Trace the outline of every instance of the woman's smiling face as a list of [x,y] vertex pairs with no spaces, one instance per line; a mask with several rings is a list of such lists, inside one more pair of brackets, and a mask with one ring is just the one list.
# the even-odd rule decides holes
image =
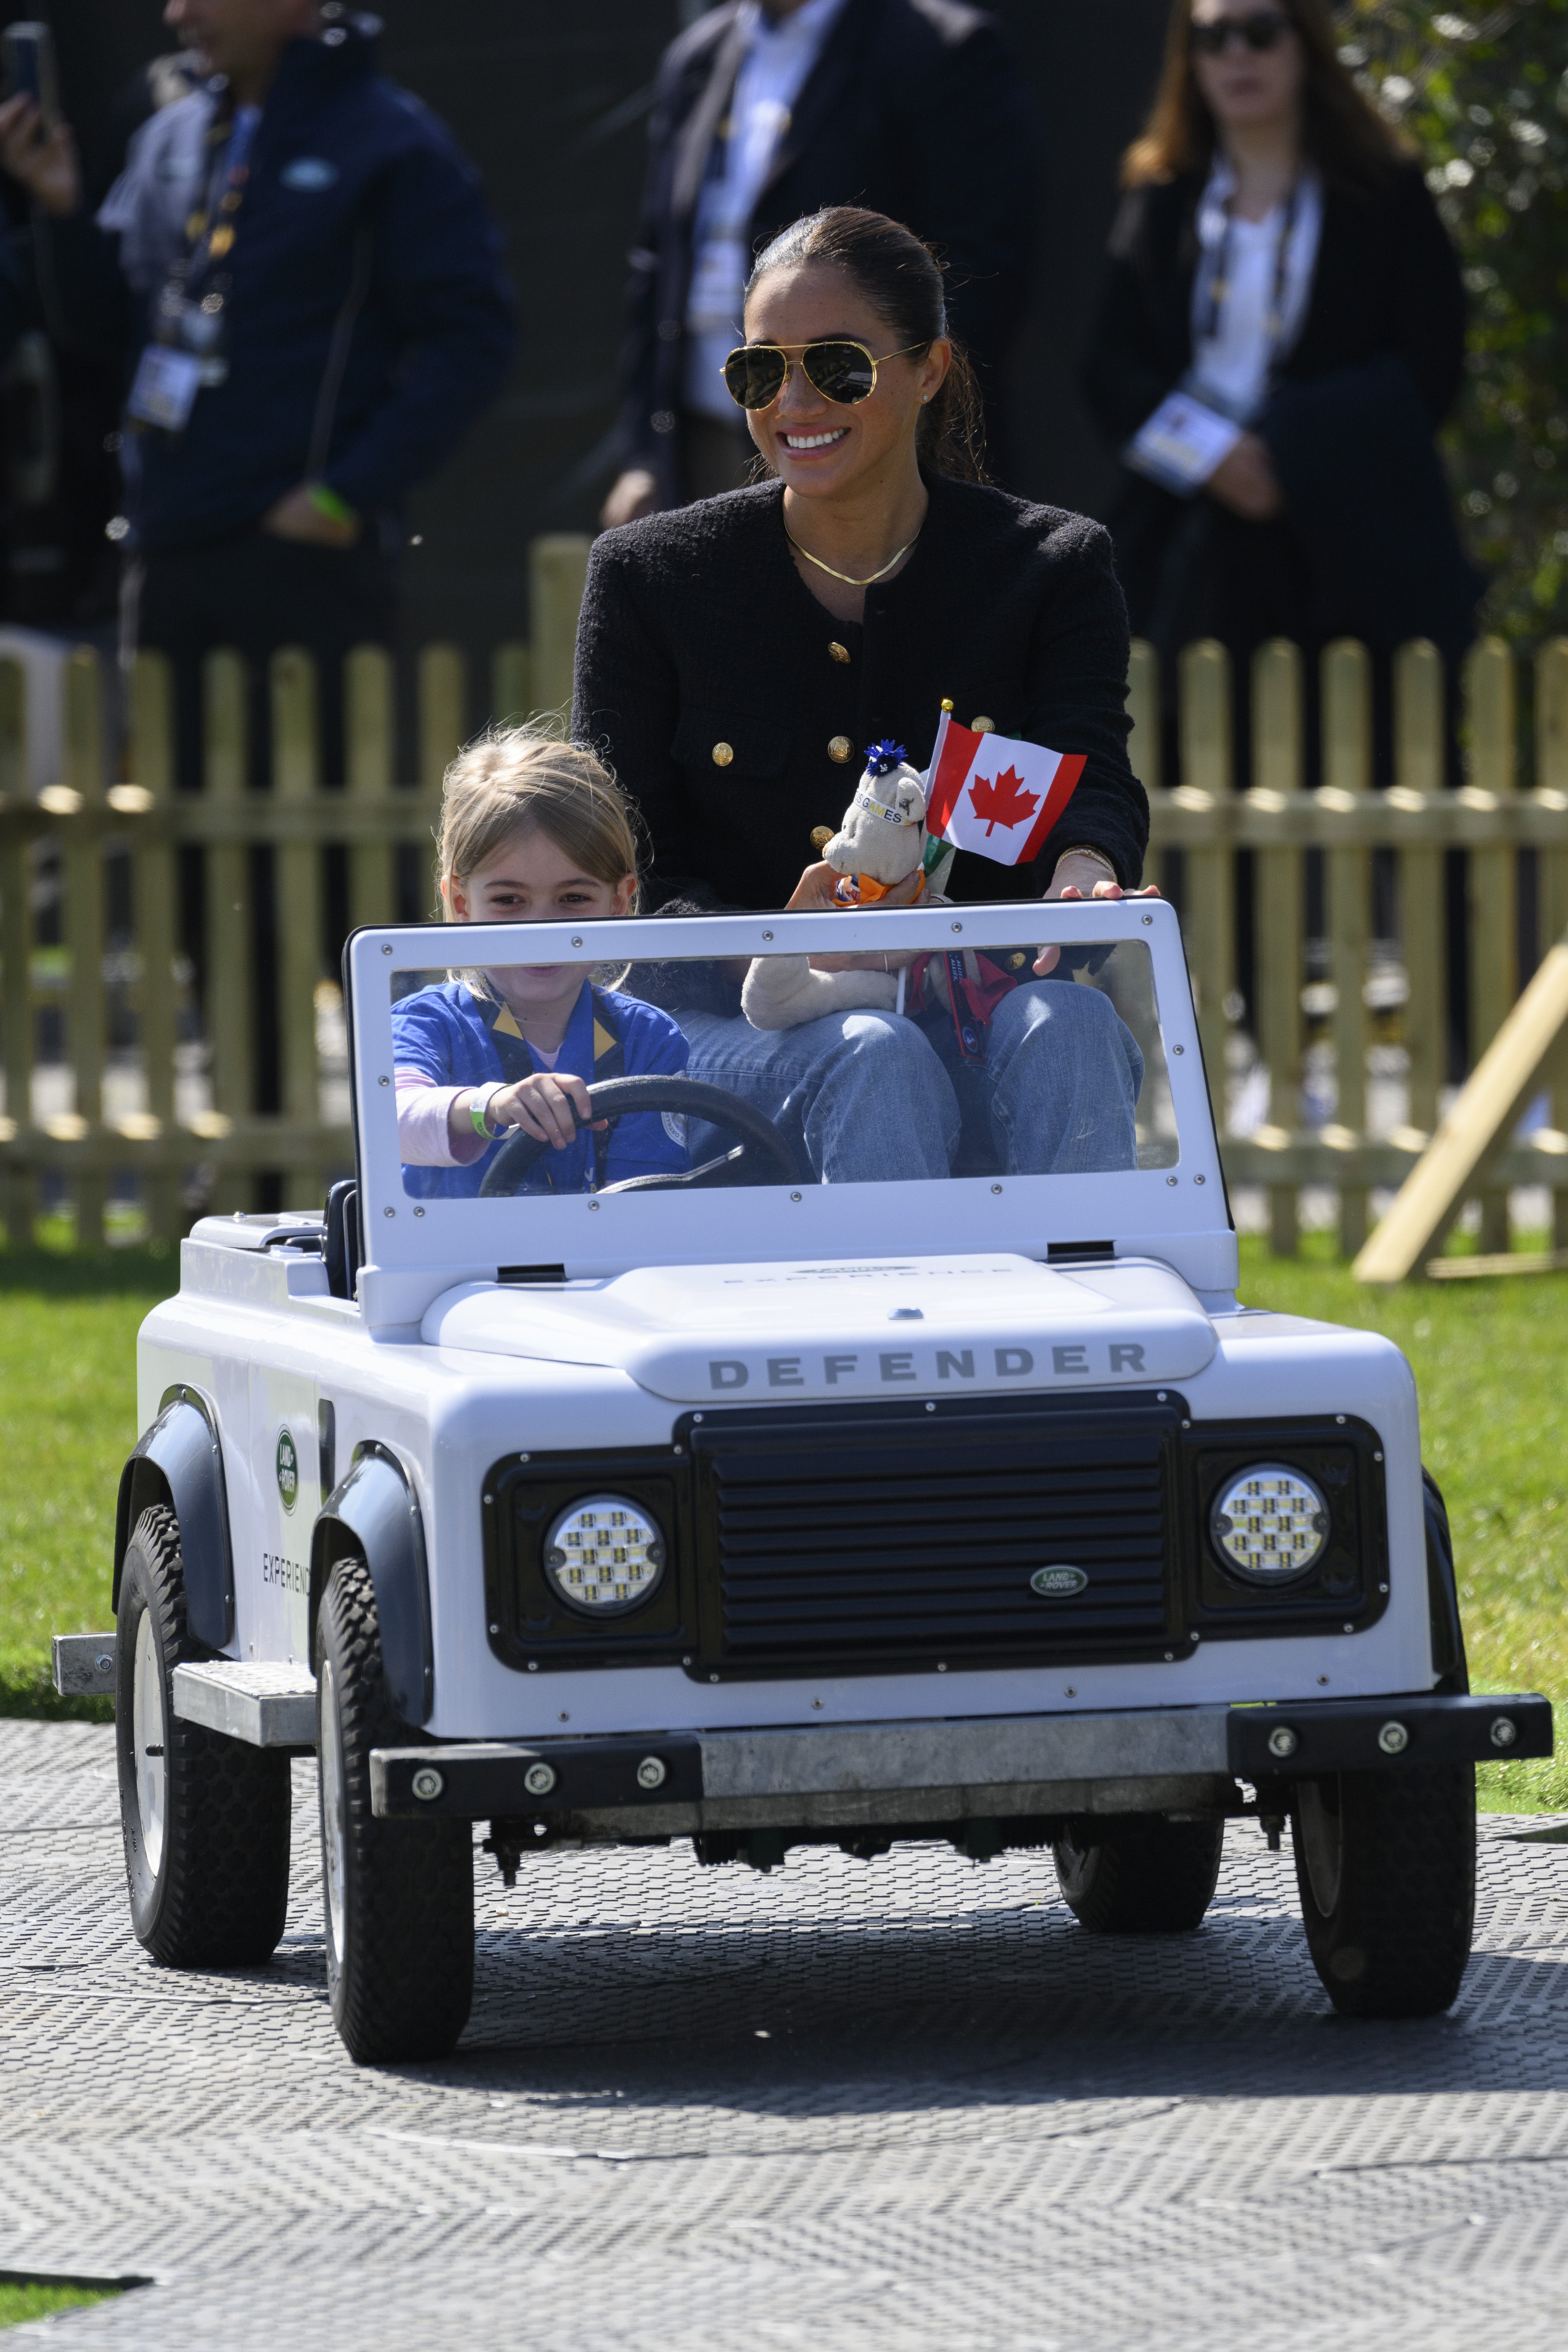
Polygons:
[[[807,498],[830,496],[908,462],[922,407],[942,384],[951,357],[951,345],[944,338],[904,356],[884,357],[895,349],[898,337],[846,273],[828,264],[770,271],[748,299],[744,321],[747,341],[782,346],[793,362],[780,396],[766,409],[748,412],[748,425],[756,446],[790,490]],[[798,363],[802,346],[834,340],[858,341],[880,362],[873,393],[857,404],[834,404],[815,389]]]

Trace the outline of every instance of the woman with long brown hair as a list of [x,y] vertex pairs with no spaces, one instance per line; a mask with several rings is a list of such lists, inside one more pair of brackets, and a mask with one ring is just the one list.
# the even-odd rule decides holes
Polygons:
[[1479,583],[1460,547],[1434,435],[1459,389],[1466,309],[1458,265],[1412,150],[1359,91],[1340,58],[1327,0],[1174,0],[1163,76],[1145,131],[1128,151],[1106,284],[1085,368],[1085,392],[1126,469],[1111,525],[1133,628],[1171,656],[1194,638],[1215,635],[1240,656],[1277,635],[1310,647],[1343,634],[1384,652],[1414,636],[1431,637],[1452,661],[1471,639]]

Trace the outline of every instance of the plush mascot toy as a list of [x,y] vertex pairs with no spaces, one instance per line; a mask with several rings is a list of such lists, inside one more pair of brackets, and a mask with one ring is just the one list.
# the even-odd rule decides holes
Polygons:
[[[837,894],[847,906],[890,899],[900,905],[915,904],[925,892],[926,795],[920,774],[908,762],[901,746],[883,740],[869,747],[867,767],[838,832],[818,844],[824,861],[842,877]],[[762,958],[753,961],[742,990],[742,1010],[753,1027],[770,1031],[789,1028],[832,1013],[863,1009],[894,1010],[900,993],[898,973],[862,970],[828,972],[813,970],[805,955]]]

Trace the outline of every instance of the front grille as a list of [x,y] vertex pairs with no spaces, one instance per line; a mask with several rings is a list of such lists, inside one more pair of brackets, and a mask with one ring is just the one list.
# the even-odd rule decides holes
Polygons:
[[[710,1666],[744,1674],[829,1665],[838,1671],[908,1661],[978,1664],[1162,1654],[1172,1645],[1166,1535],[1167,1453],[1180,1416],[1175,1402],[1121,1394],[1110,1408],[944,1409],[942,1415],[848,1407],[832,1418],[709,1415],[690,1431],[698,1475],[698,1539],[705,1594],[704,1647]],[[1038,1595],[1029,1583],[1037,1570],[1075,1567],[1088,1579],[1079,1593]]]

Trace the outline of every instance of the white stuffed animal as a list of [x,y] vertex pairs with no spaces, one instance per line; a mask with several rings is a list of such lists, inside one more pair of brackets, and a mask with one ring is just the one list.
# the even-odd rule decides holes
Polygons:
[[[866,769],[839,830],[822,848],[823,860],[843,877],[838,894],[846,904],[868,904],[884,898],[915,876],[916,890],[900,895],[900,903],[912,904],[923,894],[926,795],[920,774],[908,763],[901,747],[884,740],[870,747]],[[783,1030],[833,1013],[863,1009],[893,1010],[899,999],[898,973],[861,970],[826,971],[813,970],[806,956],[760,957],[752,962],[742,990],[742,1010],[751,1025],[764,1031]]]

